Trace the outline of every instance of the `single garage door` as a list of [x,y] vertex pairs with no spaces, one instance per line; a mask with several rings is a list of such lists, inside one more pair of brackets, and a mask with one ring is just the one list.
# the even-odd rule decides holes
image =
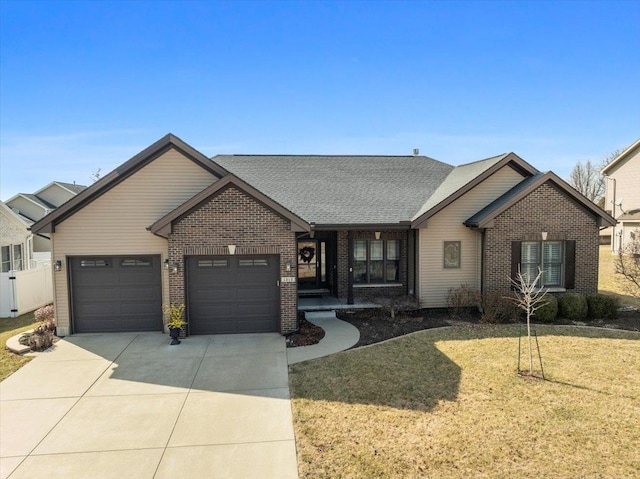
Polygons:
[[278,280],[279,274],[279,258],[275,256],[196,256],[187,258],[188,317],[190,334],[246,333],[253,332],[273,332],[279,330],[279,313],[280,309]]
[[72,311],[73,329],[74,333],[103,332],[162,331],[161,261],[160,256],[93,256],[91,257],[73,257],[69,259],[71,277]]

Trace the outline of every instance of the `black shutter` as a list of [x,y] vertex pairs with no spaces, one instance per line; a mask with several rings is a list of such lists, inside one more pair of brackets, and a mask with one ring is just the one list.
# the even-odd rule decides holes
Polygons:
[[566,240],[565,243],[565,278],[564,285],[566,289],[575,289],[575,248],[576,244],[575,240]]
[[[512,280],[516,281],[521,261],[521,241],[511,241],[511,274],[510,276]],[[515,287],[512,282],[511,289],[515,291]]]

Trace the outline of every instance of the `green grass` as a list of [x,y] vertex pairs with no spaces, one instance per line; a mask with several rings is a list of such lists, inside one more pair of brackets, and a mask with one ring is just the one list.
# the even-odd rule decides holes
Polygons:
[[617,299],[620,306],[632,306],[636,308],[640,308],[640,298],[635,298],[629,295],[621,276],[615,273],[614,261],[616,256],[612,254],[609,245],[601,245],[599,253],[599,282],[598,287],[600,292],[612,296]]
[[0,382],[32,359],[30,357],[22,356],[9,352],[6,348],[6,343],[8,339],[15,335],[33,328],[39,323],[35,320],[33,311],[15,318],[0,318]]
[[547,381],[524,379],[517,375],[518,326],[472,326],[428,330],[379,344],[292,366],[290,376],[300,477],[318,478],[485,477],[635,477],[640,468],[638,419],[640,415],[640,333],[565,326],[537,326]]

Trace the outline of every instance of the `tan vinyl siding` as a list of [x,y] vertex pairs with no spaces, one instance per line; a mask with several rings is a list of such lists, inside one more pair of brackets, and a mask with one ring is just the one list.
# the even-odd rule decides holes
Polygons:
[[[609,178],[615,179],[615,200],[613,196],[613,180],[607,179],[607,190],[605,208],[607,210],[612,210],[615,218],[617,218],[626,212],[640,208],[640,167],[640,146],[624,160],[620,164],[615,167],[614,171],[609,173]],[[622,207],[616,205],[614,210],[613,200],[618,201],[622,198]]]
[[[65,265],[63,271],[55,273],[55,301],[58,326],[64,334],[69,334],[69,298],[68,294],[66,258],[70,256],[93,255],[160,254],[163,260],[169,256],[167,240],[151,234],[146,228],[215,181],[216,177],[172,149],[143,168],[57,226],[53,238],[53,260],[62,260]],[[163,270],[163,303],[169,297],[168,282],[168,273]]]
[[[606,189],[604,209],[610,211],[613,217],[617,219],[626,212],[640,209],[640,169],[640,147],[637,147],[628,157],[618,164],[614,166],[605,180]],[[622,224],[619,224],[615,227],[610,229],[612,237],[611,246],[613,251],[617,251],[621,244],[624,245],[629,239],[629,230],[633,228]],[[621,206],[614,204],[621,201]]]
[[[481,234],[477,231],[464,226],[463,222],[521,181],[523,176],[510,167],[505,166],[461,197],[429,219],[426,228],[421,228],[418,235],[419,255],[419,269],[418,273],[419,295],[421,307],[447,307],[446,300],[448,290],[464,284],[479,289],[480,285],[481,257]],[[461,268],[443,268],[443,249],[445,241],[461,241]]]

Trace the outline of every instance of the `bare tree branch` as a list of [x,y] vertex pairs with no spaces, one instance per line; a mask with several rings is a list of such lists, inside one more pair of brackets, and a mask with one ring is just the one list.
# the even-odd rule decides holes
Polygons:
[[584,163],[578,161],[570,173],[568,181],[573,187],[593,202],[596,203],[602,198],[605,192],[605,187],[604,176],[599,172],[612,161],[619,156],[622,150],[616,149],[603,158],[599,165],[588,160]]
[[515,288],[518,294],[517,297],[507,297],[507,299],[514,302],[520,309],[524,310],[526,314],[529,358],[530,374],[532,377],[534,373],[533,366],[533,352],[530,321],[536,310],[540,308],[546,304],[545,298],[547,291],[536,287],[543,273],[542,269],[538,268],[538,275],[532,280],[524,276],[519,269],[515,279],[510,277],[508,279]]
[[640,229],[636,229],[631,235],[632,239],[625,247],[620,249],[614,263],[616,273],[622,276],[627,292],[636,298],[640,298]]
[[600,169],[589,160],[588,159],[585,163],[579,162],[575,165],[570,174],[569,179],[569,183],[577,190],[589,199],[594,202],[604,194],[604,178],[600,174]]

